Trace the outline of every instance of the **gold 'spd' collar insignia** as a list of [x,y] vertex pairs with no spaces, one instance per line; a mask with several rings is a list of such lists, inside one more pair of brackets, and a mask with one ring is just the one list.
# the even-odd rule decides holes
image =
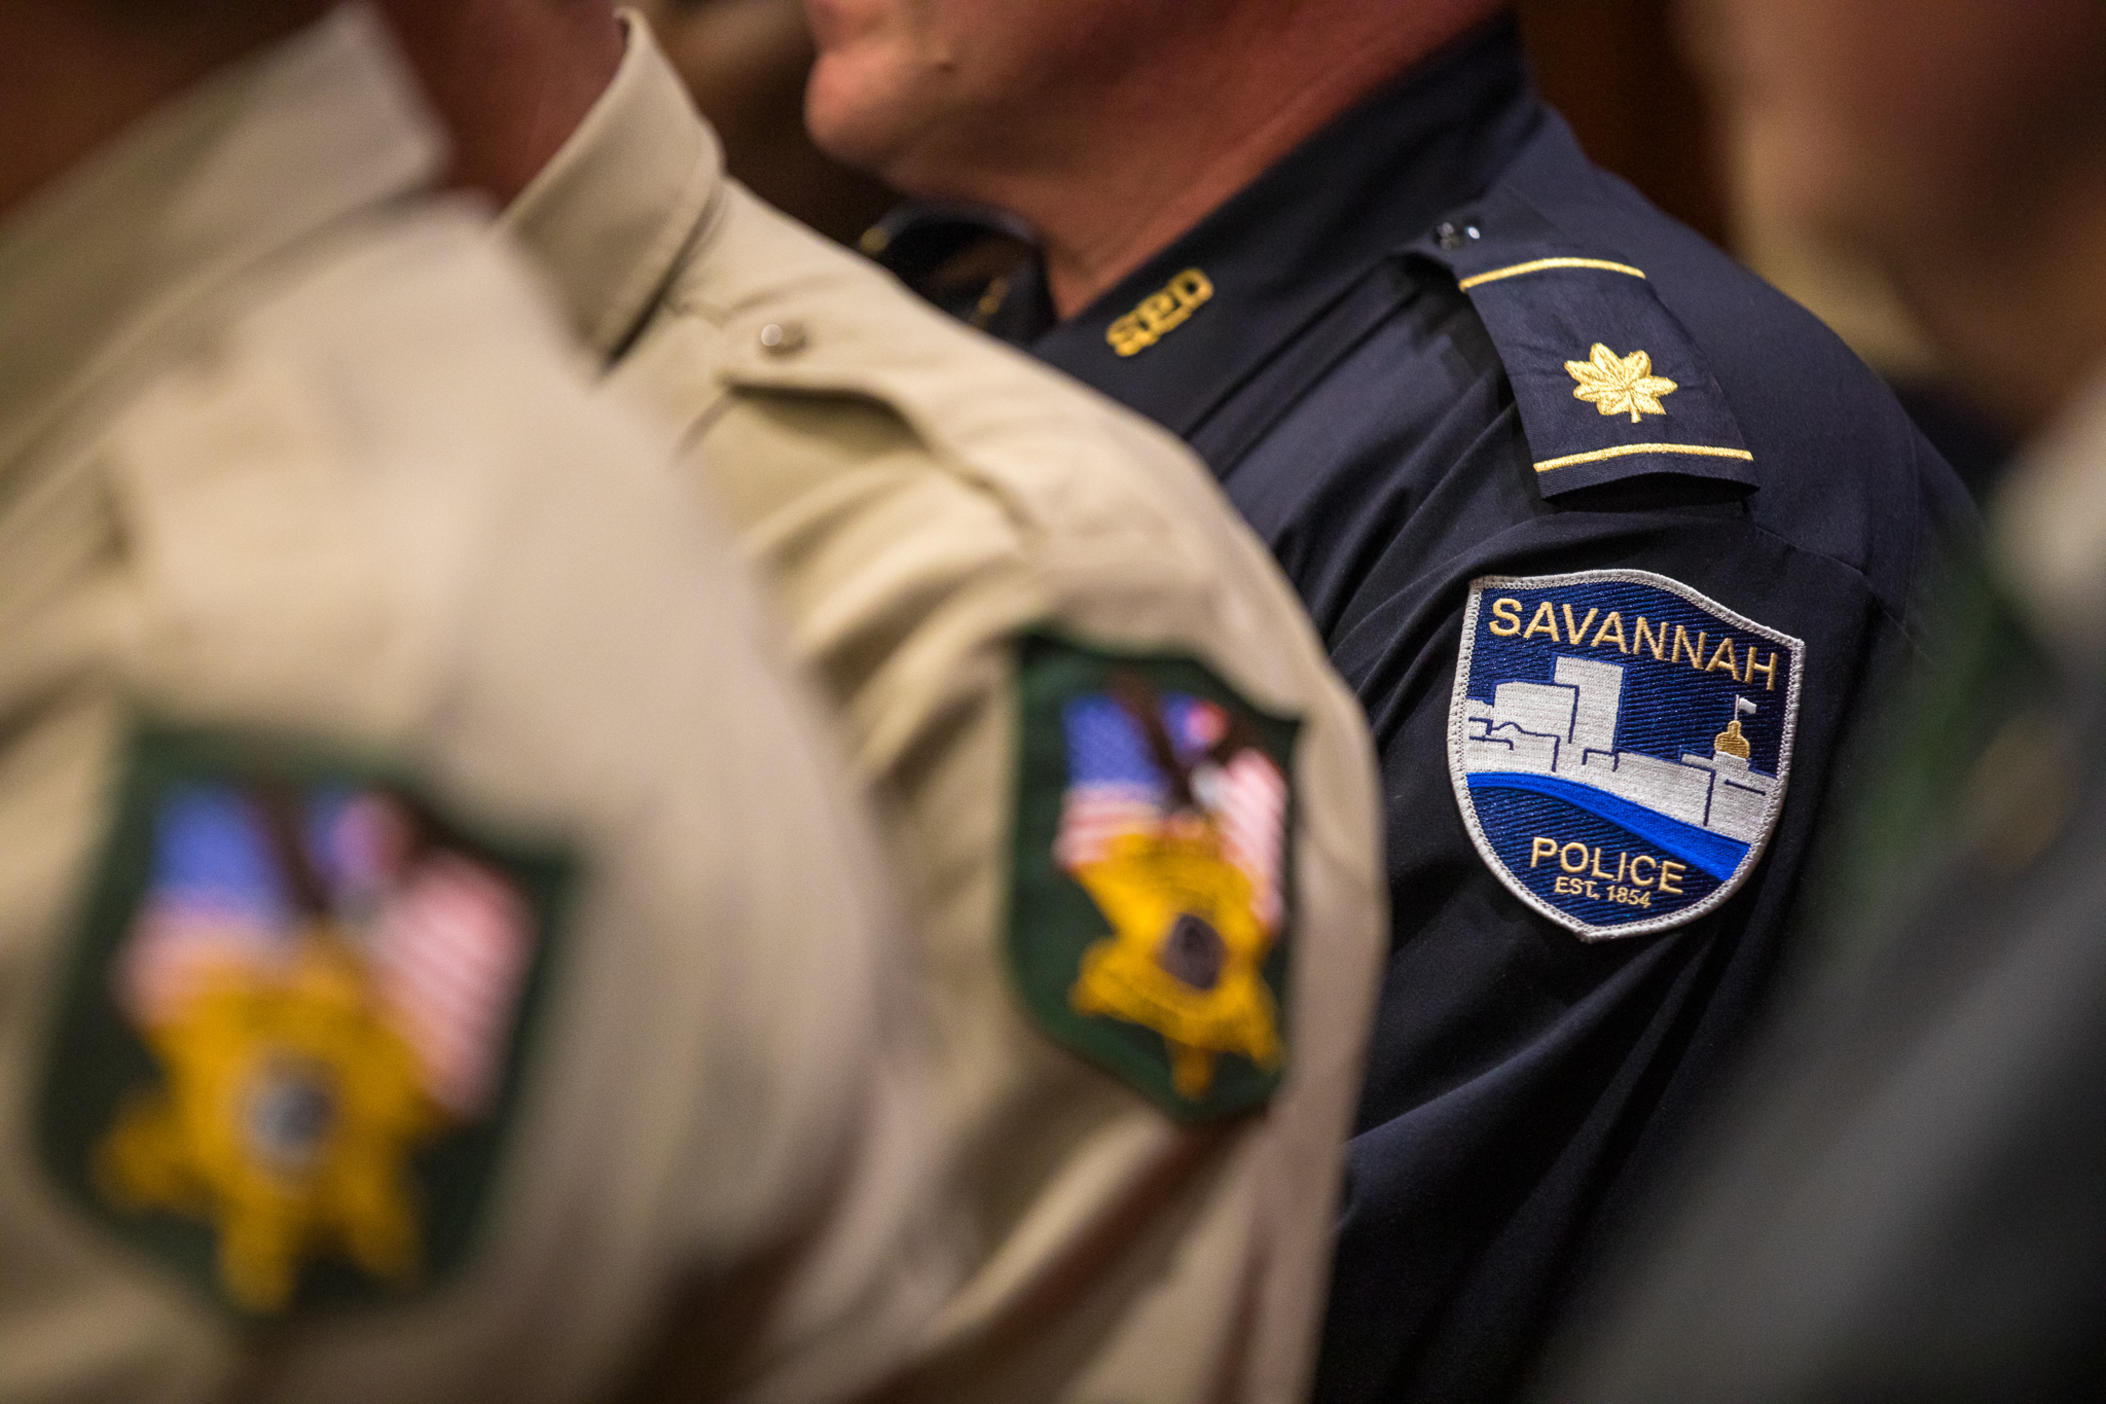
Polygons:
[[1643,474],[1708,478],[1754,486],[1756,465],[1735,417],[1697,344],[1661,299],[1646,269],[1602,251],[1564,244],[1543,227],[1541,216],[1496,193],[1468,223],[1470,237],[1428,238],[1417,252],[1448,269],[1485,324],[1512,388],[1541,492],[1548,498]]
[[1106,340],[1119,357],[1128,358],[1143,352],[1186,323],[1198,309],[1213,299],[1216,289],[1204,271],[1195,267],[1187,269],[1173,277],[1165,287],[1146,298],[1130,312],[1111,323],[1106,332]]
[[1019,642],[1020,760],[1008,943],[1014,976],[1027,1009],[1048,1035],[1118,1076],[1181,1121],[1230,1116],[1265,1104],[1278,1087],[1289,1051],[1285,991],[1294,929],[1291,756],[1298,723],[1258,711],[1204,666],[1187,658],[1106,651],[1049,633],[1033,633]]
[[465,1260],[518,1092],[521,1048],[546,971],[569,870],[563,858],[475,838],[384,768],[257,736],[148,728],[136,740],[113,826],[75,940],[39,1105],[39,1146],[49,1171],[96,1220],[245,1319],[265,1319],[327,1303],[403,1298],[436,1285]]

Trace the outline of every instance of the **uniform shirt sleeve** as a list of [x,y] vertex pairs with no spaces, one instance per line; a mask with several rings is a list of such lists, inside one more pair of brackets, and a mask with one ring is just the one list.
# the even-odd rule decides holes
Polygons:
[[[201,1399],[240,1377],[251,1398],[590,1399],[660,1366],[679,1373],[684,1343],[703,1330],[734,1336],[698,1396],[836,1398],[901,1344],[918,1322],[912,1192],[921,1183],[918,1074],[891,991],[896,937],[862,815],[803,697],[786,679],[726,543],[660,470],[666,446],[588,397],[476,230],[450,225],[385,240],[314,273],[240,321],[210,362],[186,362],[123,412],[91,464],[111,473],[124,548],[80,568],[72,598],[125,601],[105,641],[138,704],[188,724],[301,736],[390,757],[473,823],[539,835],[570,852],[581,878],[522,1070],[523,1091],[466,1271],[432,1294],[364,1313],[300,1312],[267,1331],[241,1330],[179,1282],[157,1278],[9,1174],[4,1192],[34,1297],[0,1291],[8,1338],[49,1332],[44,1349],[5,1353],[0,1394],[31,1399],[98,1380],[133,1398]],[[122,711],[90,690],[86,704],[51,718],[76,774],[108,752]],[[90,826],[95,789],[73,787]]]
[[[1048,619],[1088,617],[1055,599],[1056,580],[1021,537],[999,498],[930,465],[928,449],[886,411],[850,400],[787,403],[744,392],[713,419],[701,452],[736,472],[707,475],[746,523],[803,652],[849,722],[844,734],[882,803],[922,929],[916,968],[931,982],[926,1006],[943,1060],[938,1086],[946,1218],[972,1264],[923,1340],[905,1397],[1085,1398],[1095,1389],[1177,1398],[1229,1351],[1222,1334],[1268,1277],[1245,1258],[1244,1225],[1264,1212],[1231,1168],[1259,1153],[1248,1124],[1188,1130],[1031,1024],[1012,984],[1005,943],[1018,721],[1017,651],[1023,631]],[[1105,596],[1174,619],[1197,593],[1166,545],[1150,582],[1131,572]],[[1135,1227],[1117,1246],[1096,1241],[1094,1225],[1115,1214]],[[996,1356],[973,1346],[986,1332],[1030,1332]],[[1079,1279],[1073,1288],[1032,1288],[1064,1261]],[[1106,552],[1123,569],[1151,557],[1138,544]],[[1180,1263],[1123,1280],[1115,1265],[1170,1261]],[[799,431],[786,436],[781,416],[793,413]],[[1169,1318],[1174,1334],[1143,1325]]]
[[[1824,795],[1875,697],[1874,683],[1910,648],[1910,614],[1943,530],[1965,512],[1896,406],[1818,329],[1790,328],[1820,354],[1784,385],[1849,385],[1796,443],[1766,413],[1744,419],[1762,480],[1758,487],[1656,474],[1546,499],[1496,346],[1453,285],[1420,290],[1319,383],[1226,476],[1225,485],[1286,565],[1372,722],[1385,779],[1394,934],[1350,1169],[1318,1394],[1325,1399],[1497,1397],[1512,1386],[1550,1311],[1594,1249],[1643,1195],[1654,1154],[1671,1142],[1767,983],[1797,877],[1812,857]],[[1744,885],[1716,910],[1658,934],[1589,942],[1529,909],[1493,874],[1466,829],[1448,766],[1448,736],[1464,608],[1473,579],[1615,568],[1664,575],[1805,644],[1805,668],[1788,792],[1768,849]],[[1830,464],[1850,464],[1849,489],[1836,492]]]
[[[942,1055],[940,1173],[971,1270],[924,1337],[904,1398],[1054,1400],[1198,1398],[1231,1372],[1258,1398],[1302,1387],[1327,1248],[1328,1202],[1303,1191],[1314,1178],[1328,1190],[1362,1047],[1381,895],[1374,869],[1372,774],[1361,726],[1269,564],[1189,458],[1163,435],[931,317],[888,284],[733,192],[662,311],[614,371],[614,384],[690,426],[688,466],[720,502],[768,577],[798,648],[839,710],[858,768],[878,789],[918,921],[916,968]],[[1019,795],[1020,663],[1028,633],[1045,627],[1106,648],[1201,659],[1267,710],[1299,716],[1294,845],[1302,914],[1292,958],[1293,1044],[1285,1080],[1265,1114],[1188,1127],[1034,1022],[1019,989],[1009,912]]]

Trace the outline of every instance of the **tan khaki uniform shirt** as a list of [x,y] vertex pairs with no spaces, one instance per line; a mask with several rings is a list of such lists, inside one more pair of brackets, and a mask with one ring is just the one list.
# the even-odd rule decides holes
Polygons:
[[[791,1399],[831,1398],[927,1311],[906,1214],[919,1169],[915,1107],[878,993],[896,965],[862,825],[803,701],[779,679],[729,549],[663,467],[667,443],[588,393],[550,319],[471,209],[423,198],[441,156],[370,16],[348,10],[186,94],[0,224],[0,1400],[568,1401],[605,1398],[709,1326],[725,1337],[710,1363]],[[184,1011],[224,1006],[83,950],[103,894],[146,874],[101,855],[132,795],[125,756],[144,719],[255,745],[374,759],[410,779],[464,831],[565,856],[575,877],[552,927],[521,923],[524,891],[451,850],[415,875],[494,951],[526,930],[554,943],[527,1017],[420,1027],[418,1079],[440,1065],[448,1033],[467,1106],[480,1054],[515,1088],[488,1178],[420,1165],[411,1149],[449,1156],[498,1111],[447,1112],[435,1139],[390,1138],[437,1115],[431,1085],[403,1092],[396,1005],[373,1026],[375,990],[504,1011],[487,980],[456,991],[422,972],[381,986],[379,945],[411,965],[443,928],[399,905],[264,933],[323,972],[295,987],[244,955],[232,984],[257,1022],[314,993],[357,1039],[315,1095],[312,1068],[239,1061],[253,1091],[197,1124],[153,1120],[218,1045],[179,1019],[120,1104],[97,1112],[94,1089],[123,1071],[96,1064],[133,1032],[92,1021],[152,987]],[[357,1229],[342,1241],[272,1237],[280,1165],[341,1170],[335,1200],[293,1201]],[[159,885],[118,911],[129,956],[190,952],[200,931]],[[449,1272],[438,1218],[472,1201],[474,1228]],[[190,832],[179,791],[155,791],[156,841]],[[75,1175],[59,1142],[86,1116],[95,1173]],[[400,1122],[333,1113],[380,1087]],[[315,1305],[304,1294],[330,1273],[356,1306]],[[302,1275],[296,1296],[273,1300],[272,1262]],[[251,1026],[214,1017],[208,1027],[244,1051]],[[261,816],[269,796],[211,785]],[[383,786],[361,814],[401,817]]]
[[[686,460],[737,522],[745,546],[772,576],[796,643],[840,708],[848,745],[892,812],[895,862],[919,903],[919,974],[943,1060],[941,1180],[972,1272],[925,1334],[904,1398],[1154,1404],[1301,1398],[1325,1278],[1343,1138],[1358,1086],[1384,915],[1372,757],[1358,709],[1333,677],[1291,593],[1193,458],[1142,421],[926,310],[875,268],[808,233],[724,178],[717,147],[640,22],[631,18],[627,63],[596,109],[504,221],[555,275],[576,327],[611,364],[615,387],[671,416],[685,431]],[[1119,1079],[1046,1036],[1021,1005],[1005,952],[1018,804],[1018,645],[1025,631],[1046,625],[1097,645],[1196,656],[1256,706],[1303,719],[1293,758],[1294,871],[1301,923],[1292,951],[1286,1081],[1261,1113],[1183,1128]]]

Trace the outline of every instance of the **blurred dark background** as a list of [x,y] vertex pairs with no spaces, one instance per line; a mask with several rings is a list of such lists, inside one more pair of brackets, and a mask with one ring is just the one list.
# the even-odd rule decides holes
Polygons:
[[1706,105],[1683,52],[1674,0],[1528,0],[1520,6],[1524,33],[1546,96],[1568,119],[1595,161],[1631,181],[1658,205],[1718,243],[1731,243],[1727,194]]

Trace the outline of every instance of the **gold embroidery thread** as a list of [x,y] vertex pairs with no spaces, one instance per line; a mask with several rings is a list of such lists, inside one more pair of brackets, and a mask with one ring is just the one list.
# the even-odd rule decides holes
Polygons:
[[288,970],[269,973],[231,965],[216,969],[169,1019],[148,1031],[148,1043],[167,1076],[162,1088],[133,1094],[96,1153],[101,1190],[116,1204],[208,1219],[219,1229],[218,1272],[229,1297],[252,1313],[275,1314],[290,1305],[305,1259],[339,1250],[376,1278],[413,1281],[421,1269],[422,1230],[408,1163],[415,1150],[444,1131],[445,1117],[420,1086],[416,1055],[387,1022],[354,941],[325,922],[303,936]]
[[[1156,1030],[1169,1043],[1175,1091],[1191,1101],[1205,1097],[1212,1085],[1216,1057],[1238,1052],[1262,1068],[1277,1067],[1285,1055],[1279,1035],[1277,1006],[1260,973],[1273,936],[1256,912],[1250,880],[1224,856],[1222,836],[1214,820],[1177,816],[1155,833],[1127,833],[1111,841],[1103,858],[1080,865],[1075,875],[1114,927],[1114,934],[1089,946],[1069,998],[1077,1013],[1109,1015]],[[1176,967],[1195,963],[1204,969],[1197,975]]]
[[1198,268],[1190,268],[1178,274],[1160,291],[1143,300],[1134,310],[1113,322],[1107,330],[1106,339],[1116,354],[1123,358],[1139,354],[1188,321],[1195,311],[1213,298],[1215,289],[1207,275]]
[[1463,279],[1458,284],[1460,290],[1467,291],[1484,284],[1541,272],[1563,270],[1589,270],[1613,272],[1644,280],[1648,277],[1641,269],[1626,264],[1600,259],[1572,257],[1555,257],[1535,260],[1492,270]]
[[1605,417],[1628,413],[1633,424],[1640,423],[1642,414],[1663,415],[1667,413],[1659,398],[1674,392],[1680,387],[1672,379],[1653,375],[1649,354],[1641,349],[1621,358],[1603,343],[1596,342],[1591,349],[1589,361],[1566,361],[1565,367],[1578,383],[1572,397],[1595,403],[1598,413]]
[[1647,454],[1679,455],[1728,458],[1752,462],[1755,456],[1747,450],[1715,446],[1666,443],[1647,443],[1617,446],[1575,454],[1536,463],[1533,468],[1539,473],[1627,456]]

